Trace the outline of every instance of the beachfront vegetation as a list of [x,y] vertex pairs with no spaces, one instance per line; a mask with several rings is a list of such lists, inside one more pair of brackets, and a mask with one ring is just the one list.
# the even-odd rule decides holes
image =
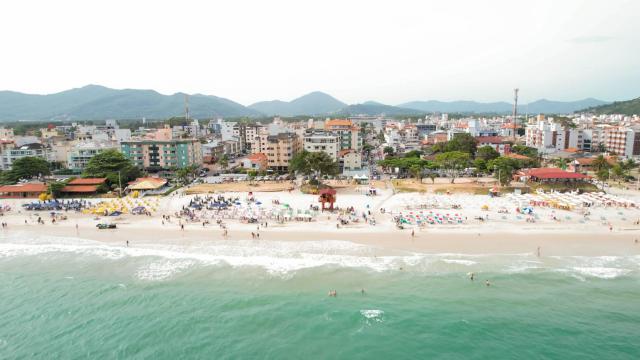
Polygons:
[[538,157],[538,151],[536,148],[530,147],[523,145],[514,145],[511,149],[514,153],[528,157],[534,159]]
[[476,160],[480,160],[489,161],[499,157],[500,153],[493,148],[495,147],[489,146],[483,146],[477,149],[476,157]]
[[141,172],[137,167],[133,165],[131,161],[123,154],[117,150],[113,149],[114,150],[106,150],[92,157],[89,161],[82,174],[83,177],[105,177],[109,183],[113,185],[126,184],[126,182],[131,181],[140,176]]
[[455,179],[461,171],[470,165],[471,161],[471,157],[470,153],[459,151],[451,151],[436,155],[436,162],[441,169],[445,170],[451,179],[451,183],[454,183]]
[[300,173],[306,175],[310,175],[314,176],[316,181],[319,183],[325,175],[336,175],[339,171],[339,164],[331,158],[326,152],[310,152],[303,150],[293,157],[289,165],[289,171],[293,173],[294,172]]
[[23,179],[28,180],[37,177],[48,175],[51,173],[49,164],[46,160],[36,157],[24,157],[15,160],[12,164],[12,168],[10,170],[3,172],[0,178],[0,182],[3,184],[14,184]]
[[451,140],[433,145],[430,150],[433,153],[458,152],[462,152],[470,154],[471,158],[475,156],[477,149],[477,141],[472,135],[465,133],[456,134]]
[[512,158],[506,157],[499,157],[494,159],[487,162],[487,168],[494,171],[494,175],[501,185],[504,186],[509,185],[512,179],[514,172],[522,167],[522,163],[519,161]]

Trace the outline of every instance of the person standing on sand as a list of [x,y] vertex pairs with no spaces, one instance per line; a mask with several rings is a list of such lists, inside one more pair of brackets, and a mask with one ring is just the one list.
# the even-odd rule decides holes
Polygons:
[[411,236],[412,238],[415,237],[415,231],[416,230],[412,229]]
[[541,248],[539,245],[537,248],[537,257],[539,258],[541,255]]
[[126,247],[129,247],[129,240],[127,240],[126,243]]

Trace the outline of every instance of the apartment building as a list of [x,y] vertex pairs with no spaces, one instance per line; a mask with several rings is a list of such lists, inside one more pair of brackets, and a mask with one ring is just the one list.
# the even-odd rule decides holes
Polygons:
[[357,151],[361,151],[362,147],[359,134],[360,130],[358,126],[354,125],[352,121],[347,119],[333,119],[325,121],[324,128],[327,131],[334,132],[340,136],[340,150],[349,149],[353,149]]
[[305,132],[303,143],[303,148],[309,152],[325,152],[335,161],[337,160],[339,151],[341,150],[341,138],[337,133],[320,130],[313,130]]
[[41,158],[49,162],[53,161],[54,157],[54,154],[49,147],[39,143],[32,143],[5,149],[0,155],[0,170],[10,170],[12,166],[13,162],[21,158],[28,157],[36,157]]
[[121,151],[137,166],[144,169],[154,170],[176,168],[182,168],[193,165],[198,165],[202,164],[203,156],[200,141],[193,139],[173,139],[171,140],[131,140],[121,142]]
[[385,145],[392,147],[395,151],[400,153],[418,149],[421,147],[421,141],[417,127],[413,124],[391,123],[387,123],[384,129]]
[[88,142],[82,142],[77,144],[68,150],[66,162],[69,169],[79,171],[84,169],[92,157],[106,150],[113,149],[118,149],[117,143],[113,142],[98,142],[90,141]]
[[275,171],[284,172],[288,171],[290,161],[303,147],[303,143],[300,137],[293,133],[280,133],[276,135],[269,135],[264,133],[260,135],[259,145],[260,143],[260,150],[256,152],[264,153],[267,157],[268,168]]
[[240,144],[242,150],[248,153],[259,152],[258,150],[260,147],[259,140],[260,142],[260,134],[263,132],[264,126],[260,124],[235,124],[232,129],[233,131],[233,136],[237,138]]
[[640,155],[640,129],[617,127],[613,127],[606,130],[606,142],[605,146],[608,151],[620,156],[629,157]]

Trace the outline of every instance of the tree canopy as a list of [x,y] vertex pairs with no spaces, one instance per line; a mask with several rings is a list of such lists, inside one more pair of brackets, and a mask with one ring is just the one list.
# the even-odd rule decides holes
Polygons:
[[[119,184],[119,179],[123,184],[140,176],[140,170],[135,166],[132,163],[124,154],[114,149],[106,150],[92,157],[89,161],[82,174],[83,177],[106,177],[110,184]],[[120,180],[119,176],[118,172],[120,172]]]
[[442,169],[446,170],[451,178],[451,183],[454,183],[455,178],[458,176],[458,173],[470,164],[471,155],[469,153],[460,151],[450,151],[452,152],[447,152],[436,155],[436,162]]
[[515,145],[510,149],[514,152],[520,155],[526,156],[531,158],[534,159],[538,157],[538,150],[535,148],[522,145]]
[[485,161],[489,161],[499,157],[500,153],[497,151],[491,146],[486,145],[488,146],[483,146],[477,149],[476,155],[476,159],[481,159]]
[[521,163],[517,160],[512,158],[506,157],[500,157],[487,162],[487,170],[494,170],[494,176],[497,178],[501,185],[508,185],[511,181],[512,178],[515,171],[516,170],[521,168]]
[[338,173],[339,169],[338,163],[331,158],[326,152],[310,152],[303,150],[293,157],[289,165],[289,172],[298,172],[307,175],[315,175],[320,178],[325,175],[334,175]]
[[14,184],[22,179],[31,179],[40,176],[50,174],[50,167],[47,161],[38,157],[25,157],[14,160],[11,170],[3,172],[0,181],[6,184]]

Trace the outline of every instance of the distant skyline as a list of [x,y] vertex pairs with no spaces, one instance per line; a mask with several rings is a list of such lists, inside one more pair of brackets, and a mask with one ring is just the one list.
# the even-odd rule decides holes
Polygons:
[[520,87],[520,102],[526,103],[543,98],[566,101],[590,97],[611,101],[640,97],[640,24],[636,18],[640,11],[640,1],[449,1],[445,2],[409,1],[326,1],[313,3],[296,1],[265,2],[261,1],[107,1],[101,2],[24,0],[4,4],[0,31],[3,35],[3,55],[0,59],[0,89],[43,94],[94,84],[117,88],[152,89],[164,94],[183,92],[220,96],[248,105],[258,101],[277,99],[287,101],[313,91],[322,91],[350,104],[372,100],[393,105],[414,100],[472,100],[481,102],[512,101],[512,88]]

